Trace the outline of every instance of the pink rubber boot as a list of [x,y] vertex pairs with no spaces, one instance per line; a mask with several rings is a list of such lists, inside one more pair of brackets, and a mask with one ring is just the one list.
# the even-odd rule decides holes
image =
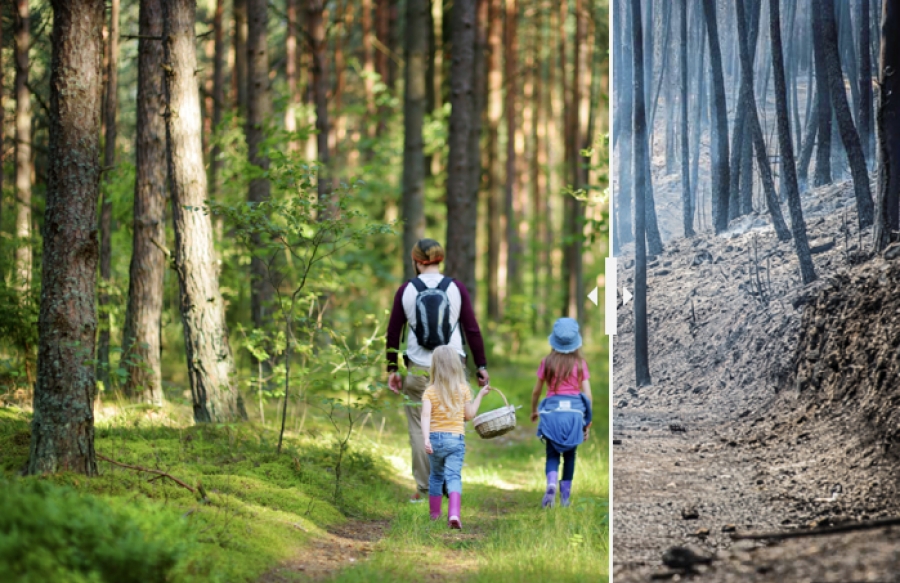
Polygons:
[[436,520],[440,518],[442,513],[442,496],[429,496],[430,520]]
[[461,493],[457,492],[449,492],[449,506],[448,510],[449,526],[452,529],[461,529],[460,511],[461,509]]

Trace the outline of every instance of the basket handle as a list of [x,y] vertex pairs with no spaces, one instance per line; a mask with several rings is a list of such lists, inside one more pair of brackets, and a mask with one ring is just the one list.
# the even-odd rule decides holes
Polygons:
[[495,391],[500,394],[504,401],[506,407],[510,407],[507,399],[501,390],[495,387],[492,387],[488,384],[484,386],[487,387],[494,391]]

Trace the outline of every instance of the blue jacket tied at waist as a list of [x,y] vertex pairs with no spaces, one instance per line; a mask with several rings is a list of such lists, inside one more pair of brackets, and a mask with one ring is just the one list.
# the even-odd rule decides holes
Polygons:
[[592,418],[591,402],[582,394],[578,395],[558,395],[550,396],[542,400],[539,406],[539,424],[537,432],[537,436],[551,441],[558,452],[563,453],[572,449],[584,442],[583,430],[591,422]]

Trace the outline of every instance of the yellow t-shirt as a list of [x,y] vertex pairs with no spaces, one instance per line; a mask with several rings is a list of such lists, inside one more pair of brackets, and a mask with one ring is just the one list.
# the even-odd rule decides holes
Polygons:
[[464,435],[464,404],[472,400],[472,396],[470,388],[466,385],[461,385],[460,388],[463,394],[463,405],[461,406],[458,414],[451,418],[446,410],[441,406],[438,393],[434,386],[430,385],[423,393],[423,401],[426,399],[431,402],[432,407],[430,427],[430,432],[443,432]]

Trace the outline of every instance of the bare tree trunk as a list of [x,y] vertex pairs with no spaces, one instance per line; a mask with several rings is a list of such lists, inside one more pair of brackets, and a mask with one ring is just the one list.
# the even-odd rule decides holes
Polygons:
[[501,176],[499,150],[499,127],[502,114],[502,73],[500,62],[502,53],[501,30],[502,19],[501,10],[501,0],[489,0],[487,77],[488,85],[488,107],[487,111],[488,123],[487,143],[488,157],[488,183],[487,187],[488,207],[488,315],[491,320],[498,321],[501,315],[500,303],[501,287],[501,249],[503,240],[502,219],[501,221],[503,199],[500,192]]
[[[225,0],[216,0],[214,19],[213,92],[213,109],[212,118],[213,132],[217,131],[222,121],[222,117],[225,104],[224,77],[225,59],[224,28],[223,20],[224,16]],[[219,187],[218,180],[224,165],[221,159],[221,149],[215,144],[211,151],[209,193],[210,199],[215,200],[218,194]],[[159,1],[153,5],[159,10]],[[216,231],[221,231],[221,224],[219,224]],[[162,58],[160,50],[160,63]]]
[[874,237],[876,251],[880,252],[892,241],[897,241],[900,228],[900,96],[900,77],[896,73],[900,68],[900,6],[897,2],[885,1],[882,6],[881,31],[881,48],[879,78],[880,87],[876,119],[877,141],[877,163],[878,185]]
[[688,0],[681,0],[679,25],[680,35],[680,49],[681,115],[681,125],[680,129],[681,139],[682,208],[684,237],[693,237],[695,233],[693,227],[693,210],[691,197],[688,117],[688,97],[689,93],[688,82],[688,47],[687,24]]
[[633,119],[631,89],[633,77],[631,50],[629,9],[627,3],[631,0],[620,0],[613,13],[614,20],[622,19],[613,27],[612,35],[621,35],[622,40],[615,43],[614,57],[620,58],[620,65],[615,71],[616,80],[613,85],[616,117],[614,129],[617,169],[617,187],[614,199],[615,207],[615,239],[618,245],[624,245],[633,240],[632,223],[632,129]]
[[872,161],[874,149],[874,134],[872,130],[873,97],[872,80],[872,69],[870,49],[870,23],[869,19],[870,7],[870,0],[859,0],[859,11],[856,16],[860,30],[859,41],[859,75],[858,79],[860,106],[858,117],[859,132],[865,156],[868,161]]
[[328,75],[326,55],[326,33],[324,21],[324,0],[308,0],[307,5],[307,23],[309,28],[308,33],[312,54],[312,80],[316,110],[317,150],[317,155],[319,166],[317,183],[319,204],[332,206],[332,193],[328,166],[330,162],[329,136],[330,128],[328,116]]
[[643,49],[641,15],[641,0],[631,0],[632,13],[632,47],[634,80],[633,85],[633,138],[635,189],[635,277],[634,290],[635,357],[636,386],[645,386],[651,383],[649,367],[647,314],[647,256],[645,227],[646,213],[644,206],[646,193],[653,186],[647,182],[648,173],[642,169],[649,164],[649,153],[647,149],[647,134],[644,95]]
[[[366,112],[370,120],[374,118],[376,111],[375,105],[374,60],[372,30],[372,0],[362,0],[361,6],[362,10],[361,22],[362,28],[362,60],[364,76],[364,86],[366,101]],[[374,134],[375,125],[370,123],[367,126],[367,137],[372,138]],[[291,0],[293,3],[297,0]]]
[[[788,109],[788,99],[782,50],[779,0],[770,0],[769,5],[771,51],[772,55],[777,117],[777,126],[781,158],[782,178],[782,188],[787,191],[787,197],[791,220],[791,227],[795,249],[799,260],[802,280],[805,285],[817,279],[808,244],[806,229],[798,187],[790,129],[790,121]],[[742,0],[738,0],[739,11]]]
[[759,121],[753,90],[753,69],[750,53],[748,25],[746,20],[744,8],[744,0],[736,0],[737,14],[737,25],[739,38],[742,82],[742,99],[746,100],[748,105],[747,112],[748,128],[756,151],[757,163],[762,178],[768,210],[772,218],[774,228],[780,240],[785,241],[790,239],[791,235],[783,218],[770,167],[765,143]]
[[32,186],[31,182],[33,169],[31,157],[31,133],[32,129],[31,94],[28,84],[29,66],[29,49],[31,45],[29,4],[28,0],[16,0],[17,17],[14,36],[16,69],[15,79],[16,93],[15,152],[16,160],[15,181],[16,185],[15,260],[15,274],[14,285],[21,293],[25,293],[31,286],[32,262],[31,230],[32,216]]
[[[472,69],[472,117],[468,142],[468,151],[470,160],[469,171],[469,189],[471,200],[467,221],[476,226],[478,221],[479,195],[482,179],[482,150],[481,146],[482,122],[485,115],[486,101],[486,58],[487,40],[486,35],[489,0],[476,0],[474,63]],[[473,279],[465,282],[474,306],[477,300],[475,269],[477,258],[477,240],[473,240],[469,250],[472,254],[468,259],[472,266],[469,273]]]
[[412,249],[417,241],[424,237],[425,229],[424,201],[425,169],[424,145],[422,136],[425,110],[427,31],[429,4],[428,0],[407,0],[407,33],[405,39],[405,53],[406,69],[404,104],[404,116],[403,215],[404,221],[403,242],[403,262],[406,279],[410,279],[416,276],[411,257]]
[[104,20],[104,2],[100,0],[54,0],[53,17],[50,99],[49,163],[42,262],[37,381],[35,389],[28,474],[37,475],[61,472],[75,472],[91,476],[97,473],[94,445],[93,403],[95,394],[95,369],[89,362],[93,359],[97,323],[95,307],[96,274],[99,252],[96,236],[96,215],[99,192],[99,133],[103,46],[101,31]]
[[469,187],[470,181],[470,165],[479,163],[468,151],[469,137],[473,121],[472,102],[473,93],[472,82],[476,19],[476,0],[456,0],[451,15],[450,26],[453,51],[450,77],[451,89],[450,93],[451,113],[449,121],[449,140],[447,191],[447,244],[445,269],[447,274],[462,281],[468,287],[475,284],[474,268],[476,224],[476,202]]
[[179,277],[181,315],[195,422],[223,422],[246,418],[246,412],[234,380],[234,365],[226,327],[224,303],[219,288],[211,219],[202,209],[207,195],[206,175],[201,156],[201,124],[199,91],[195,76],[196,67],[195,0],[164,0],[163,8],[167,111],[168,162],[175,236],[175,268]]
[[514,202],[516,195],[516,139],[517,125],[516,96],[518,90],[516,80],[518,74],[517,57],[518,48],[517,37],[517,16],[516,0],[506,0],[504,41],[505,89],[505,100],[504,109],[507,135],[506,148],[504,211],[506,216],[507,272],[509,286],[514,289],[519,289],[520,282],[519,261],[521,253],[518,231],[519,218]]
[[248,0],[234,0],[232,9],[234,20],[234,39],[235,62],[233,74],[233,88],[238,111],[242,115],[246,115],[247,111],[248,69]]
[[727,229],[729,197],[728,188],[730,183],[729,170],[727,115],[721,52],[719,40],[715,0],[702,0],[704,9],[708,35],[712,70],[712,103],[715,120],[713,127],[713,137],[714,150],[712,154],[712,203],[715,232],[719,233]]
[[[817,97],[816,106],[817,139],[816,160],[814,180],[814,187],[832,183],[831,158],[832,114],[831,93],[824,53],[821,42],[816,38],[818,30],[815,24],[816,18],[812,13],[810,17],[812,30]],[[815,12],[814,4],[810,11]]]
[[837,43],[837,35],[834,17],[834,7],[831,0],[813,0],[814,4],[812,12],[816,31],[815,40],[821,44],[830,90],[832,105],[838,124],[842,141],[850,166],[857,203],[857,210],[860,229],[872,225],[874,220],[874,206],[870,189],[868,172],[859,135],[854,126],[844,87],[844,83]]
[[[97,376],[106,388],[110,388],[109,368],[111,321],[108,311],[109,297],[108,288],[111,284],[112,270],[111,264],[113,223],[112,214],[112,204],[108,191],[103,194],[100,218],[100,275],[102,282],[99,297],[99,333],[97,355]],[[117,125],[117,68],[119,23],[119,0],[111,0],[109,35],[107,50],[107,75],[104,113],[105,121],[104,166],[107,170],[106,181],[109,182],[112,168],[115,164]]]
[[[744,91],[742,85],[745,81],[741,80],[739,84],[740,90],[732,137],[730,156],[729,213],[729,221],[740,216],[752,212],[752,164],[747,164],[751,169],[748,173],[744,173],[745,141],[750,142],[749,138],[750,131],[747,120],[750,104],[747,99],[748,92]],[[749,28],[750,48],[751,60],[756,52],[759,28],[759,22],[762,2],[758,0],[752,0]],[[742,191],[742,182],[750,187]],[[751,159],[752,151],[747,153],[746,158]]]
[[158,405],[163,403],[161,365],[161,324],[166,258],[161,248],[165,242],[166,166],[166,129],[163,115],[165,86],[163,72],[164,52],[162,43],[149,37],[161,37],[163,30],[161,0],[142,0],[140,4],[139,29],[137,109],[135,152],[136,169],[134,199],[133,243],[128,299],[123,336],[123,363],[128,375],[124,387],[127,396]]
[[[287,32],[285,42],[286,76],[288,102],[285,112],[285,131],[290,132],[296,132],[297,128],[296,119],[296,105],[299,101],[297,71],[297,38],[298,34],[297,11],[298,0],[286,0]],[[299,145],[295,140],[291,139],[288,144],[288,151],[293,152],[299,151]],[[367,89],[369,81],[365,81]]]
[[[387,51],[390,44],[390,0],[375,0],[375,37],[377,45],[375,55],[375,71],[379,76],[381,82],[388,86],[390,80],[389,61]],[[379,118],[376,131],[377,135],[381,135],[385,128],[385,122],[384,117],[386,113],[384,106],[379,108]],[[321,0],[311,0],[314,2]]]
[[[248,35],[247,42],[248,64],[247,113],[245,132],[248,149],[248,161],[261,173],[269,170],[269,158],[260,149],[265,138],[264,128],[271,115],[271,97],[269,89],[269,65],[267,47],[267,39],[268,5],[267,0],[248,0]],[[254,327],[261,328],[270,321],[269,308],[274,292],[269,281],[265,259],[257,254],[264,248],[265,243],[257,232],[250,236],[254,252],[251,261],[251,310]],[[270,184],[269,179],[259,176],[251,179],[249,185],[248,200],[250,204],[256,205],[270,199]]]
[[[567,195],[564,206],[566,231],[571,238],[564,244],[566,291],[565,312],[572,317],[583,323],[584,293],[582,253],[584,218],[582,204],[575,198]],[[574,189],[582,188],[581,155],[581,122],[579,113],[581,100],[582,68],[582,47],[585,36],[585,18],[583,12],[583,0],[575,0],[575,14],[576,22],[573,46],[573,67],[571,87],[571,99],[567,113],[567,124],[569,128],[566,147],[569,178]]]

